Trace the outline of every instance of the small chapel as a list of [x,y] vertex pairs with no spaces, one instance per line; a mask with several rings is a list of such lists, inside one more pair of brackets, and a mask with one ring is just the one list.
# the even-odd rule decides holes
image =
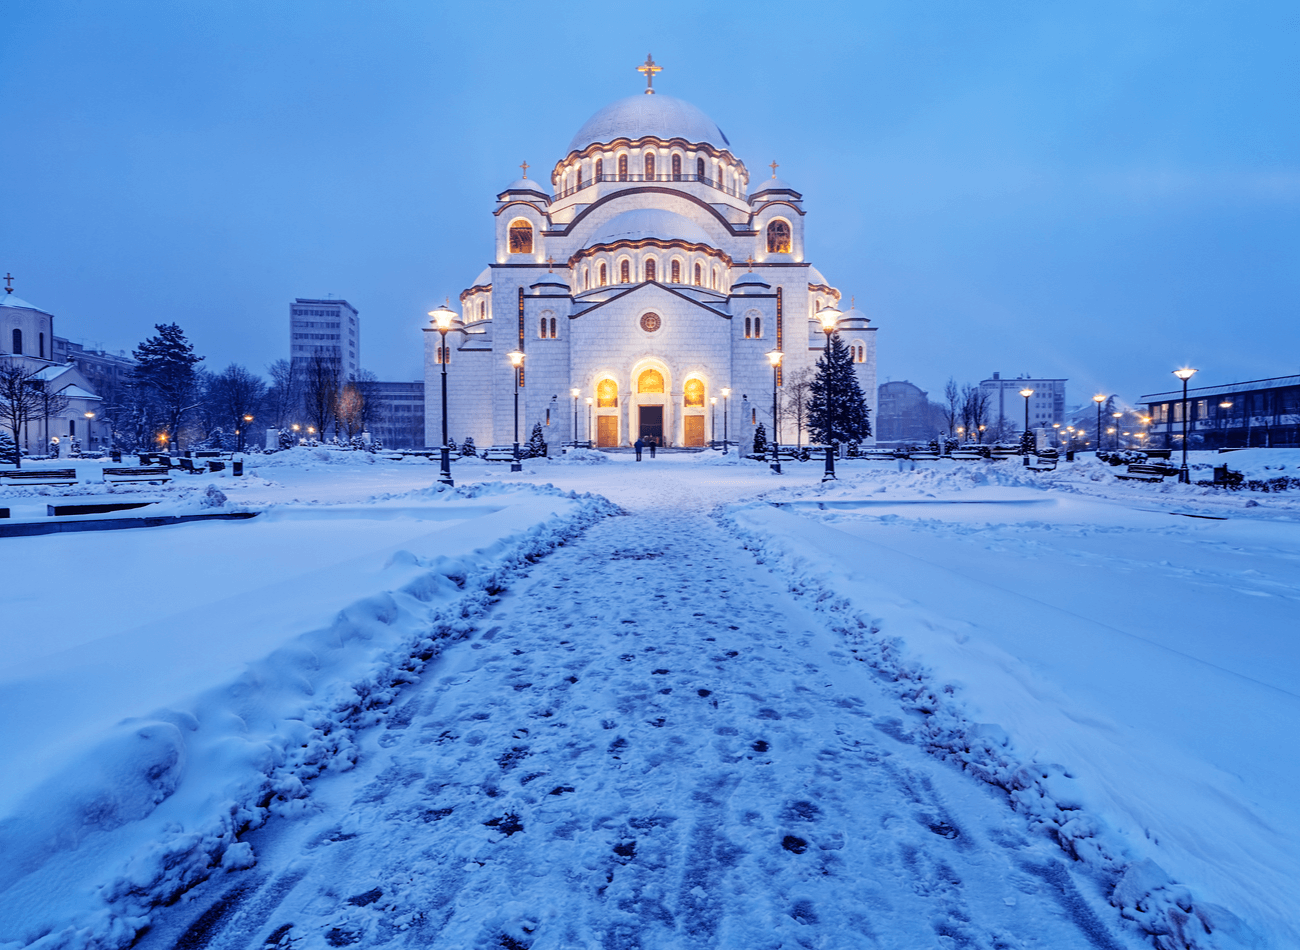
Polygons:
[[[734,155],[724,131],[697,107],[652,88],[659,66],[646,57],[646,90],[601,108],[576,133],[545,184],[527,173],[498,194],[495,209],[495,258],[459,297],[461,313],[444,340],[433,326],[425,331],[426,444],[441,444],[441,373],[447,371],[449,436],[457,442],[471,436],[478,446],[512,443],[517,395],[521,441],[541,422],[549,444],[590,440],[598,447],[626,446],[639,438],[665,446],[694,447],[723,437],[723,412],[730,440],[746,444],[760,422],[772,438],[772,390],[815,364],[827,340],[816,313],[838,308],[841,293],[807,260],[803,196],[775,172],[751,185],[749,169]],[[852,354],[859,383],[874,417],[876,394],[875,329],[863,313],[853,307],[838,315],[837,332]],[[780,440],[794,443],[792,415],[782,409]]]

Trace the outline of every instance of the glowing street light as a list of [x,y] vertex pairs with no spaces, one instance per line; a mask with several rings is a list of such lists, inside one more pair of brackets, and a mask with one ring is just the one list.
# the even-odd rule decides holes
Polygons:
[[445,305],[427,313],[433,319],[433,327],[440,335],[438,361],[441,365],[441,408],[442,412],[441,451],[441,466],[439,482],[449,486],[455,486],[450,471],[450,451],[448,431],[447,404],[447,368],[449,353],[446,346],[446,334],[453,328],[456,321],[456,314],[446,304],[450,302],[445,300]]
[[514,383],[514,430],[513,459],[511,467],[511,472],[522,472],[522,467],[520,462],[519,447],[519,425],[518,404],[519,376],[525,360],[525,354],[522,350],[516,349],[507,354],[512,370],[512,375]]
[[1179,483],[1190,484],[1190,475],[1187,460],[1187,451],[1188,407],[1187,403],[1188,381],[1199,370],[1185,367],[1171,372],[1182,381],[1183,388],[1182,409],[1182,463],[1179,474]]
[[575,449],[577,448],[578,422],[578,410],[580,393],[580,389],[575,387],[571,389],[571,395],[573,399],[574,408],[572,437]]
[[773,474],[781,474],[781,470],[779,458],[779,432],[777,408],[777,388],[778,372],[783,356],[782,351],[773,349],[765,355],[772,367],[773,373],[773,417],[772,462],[770,467]]

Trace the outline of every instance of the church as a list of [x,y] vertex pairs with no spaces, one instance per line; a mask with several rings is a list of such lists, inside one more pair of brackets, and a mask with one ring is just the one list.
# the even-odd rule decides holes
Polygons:
[[[426,444],[441,445],[441,373],[447,371],[449,437],[457,443],[471,436],[479,446],[514,442],[516,390],[521,442],[540,421],[549,444],[591,440],[598,447],[626,446],[640,437],[667,446],[699,446],[723,437],[723,412],[731,441],[747,444],[760,422],[772,437],[772,392],[815,364],[826,342],[817,312],[837,308],[842,294],[807,260],[803,195],[774,173],[751,185],[750,173],[716,123],[692,104],[660,93],[652,87],[659,67],[647,56],[645,91],[601,108],[579,129],[550,174],[550,186],[524,174],[496,196],[495,258],[459,297],[461,311],[444,340],[432,325],[425,330]],[[855,371],[874,418],[876,394],[875,329],[857,308],[839,314],[837,331],[853,355]],[[795,442],[793,415],[782,400],[780,439]],[[782,354],[775,372],[768,355]]]

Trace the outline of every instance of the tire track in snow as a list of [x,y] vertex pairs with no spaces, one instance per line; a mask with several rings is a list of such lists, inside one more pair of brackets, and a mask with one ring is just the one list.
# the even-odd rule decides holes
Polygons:
[[366,735],[362,762],[354,772],[314,783],[314,816],[272,823],[248,837],[259,857],[257,885],[238,874],[198,889],[173,914],[178,928],[244,885],[239,902],[194,945],[214,948],[367,946],[448,948],[927,947],[1014,948],[1124,947],[1136,945],[1102,924],[1106,909],[1090,881],[1075,882],[1050,843],[1032,838],[994,795],[896,738],[898,710],[867,681],[816,616],[796,604],[695,504],[670,497],[625,517],[606,520],[554,553],[496,608],[481,634],[445,654],[381,727]]

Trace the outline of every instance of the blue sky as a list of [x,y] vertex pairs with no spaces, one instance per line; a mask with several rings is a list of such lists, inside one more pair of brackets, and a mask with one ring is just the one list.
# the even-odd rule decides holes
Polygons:
[[644,87],[634,68],[650,50],[664,69],[655,86],[701,106],[724,130],[755,181],[772,159],[806,198],[809,258],[879,326],[879,378],[909,379],[937,395],[947,377],[975,381],[994,372],[1068,377],[1071,403],[1099,391],[1127,397],[1175,387],[1169,370],[1190,362],[1200,384],[1300,373],[1300,163],[1297,159],[1298,23],[1294,5],[1279,3],[872,2],[549,6],[516,3],[6,0],[0,12],[3,31],[0,268],[15,275],[15,294],[57,314],[56,333],[113,349],[131,349],[159,322],[179,322],[213,370],[235,360],[258,370],[287,353],[287,304],[296,296],[344,296],[362,311],[362,362],[385,379],[419,378],[424,312],[469,285],[491,256],[493,198],[527,160],[544,181],[575,130],[602,105]]

